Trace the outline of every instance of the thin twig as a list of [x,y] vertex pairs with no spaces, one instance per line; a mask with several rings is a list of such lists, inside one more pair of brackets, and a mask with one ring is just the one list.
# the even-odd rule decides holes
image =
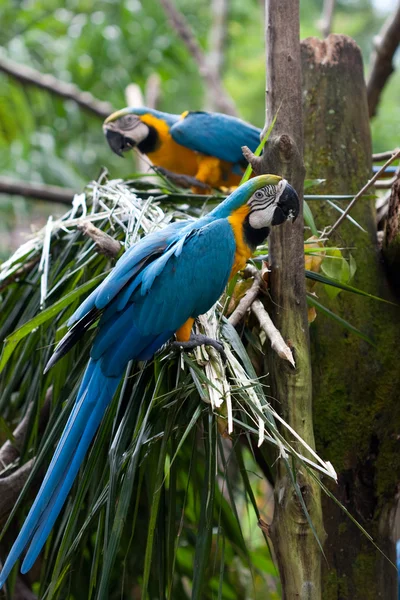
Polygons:
[[14,180],[7,177],[0,177],[0,194],[15,195],[47,201],[70,205],[75,194],[74,190],[57,186],[44,184],[23,182]]
[[343,213],[325,236],[328,239],[332,234],[340,225],[347,216],[355,204],[359,199],[375,182],[390,164],[400,157],[400,150],[391,156],[391,157],[381,168],[364,186],[356,195],[347,207]]
[[169,19],[172,26],[177,34],[185,44],[190,53],[198,65],[200,74],[213,94],[220,110],[230,115],[237,116],[237,111],[234,103],[232,99],[223,87],[219,78],[209,68],[207,59],[204,53],[195,37],[187,20],[176,8],[172,0],[160,0],[160,3]]
[[277,353],[279,357],[288,361],[295,369],[295,363],[292,352],[288,345],[287,345],[278,329],[276,328],[260,300],[256,299],[251,306],[252,311],[258,320],[261,328],[271,342],[271,348]]
[[116,258],[119,254],[121,250],[121,244],[109,235],[93,225],[90,221],[86,221],[78,225],[78,229],[85,235],[91,238],[95,243],[95,248],[97,252],[111,258]]
[[245,279],[252,277],[254,277],[254,280],[251,286],[246,293],[241,299],[238,305],[229,318],[229,322],[234,326],[237,326],[258,296],[263,281],[260,271],[251,265],[247,265],[243,275]]
[[72,100],[86,110],[103,119],[110,115],[114,110],[111,104],[100,100],[96,98],[90,93],[79,89],[76,85],[61,81],[52,75],[48,74],[44,74],[31,67],[17,63],[0,55],[0,71],[4,72],[25,84],[33,85],[68,100]]
[[257,299],[259,293],[263,282],[262,276],[260,271],[251,265],[247,265],[244,274],[244,278],[254,277],[253,284],[240,301],[235,310],[230,317],[229,321],[233,326],[237,325],[249,309],[254,313],[258,320],[262,329],[270,341],[272,349],[283,359],[289,361],[292,366],[295,367],[292,351],[283,339],[280,333],[273,323],[261,301]]
[[382,91],[388,79],[394,70],[393,61],[393,57],[400,42],[400,1],[397,9],[386,21],[377,38],[377,42],[375,45],[375,51],[371,58],[371,65],[370,74],[367,84],[367,93],[370,118],[376,114]]

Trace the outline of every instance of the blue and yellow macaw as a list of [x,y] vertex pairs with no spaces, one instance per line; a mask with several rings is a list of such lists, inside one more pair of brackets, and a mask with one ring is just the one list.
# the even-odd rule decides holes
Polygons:
[[4,583],[13,566],[28,546],[21,570],[24,574],[30,569],[38,556],[62,508],[76,476],[105,412],[113,397],[129,361],[150,359],[175,333],[179,347],[190,349],[208,343],[222,349],[219,343],[205,336],[190,334],[195,318],[210,309],[219,298],[229,280],[238,270],[242,269],[254,250],[268,235],[271,227],[295,218],[299,211],[299,200],[295,191],[286,180],[274,175],[263,175],[254,178],[238,188],[209,214],[197,220],[184,220],[170,224],[160,231],[151,233],[127,250],[107,277],[80,306],[68,322],[72,327],[56,348],[46,370],[64,355],[85,333],[90,326],[98,321],[97,331],[91,351],[90,359],[83,377],[75,404],[61,437],[39,492],[3,567],[0,577],[0,588]]
[[180,115],[161,112],[153,109],[128,107],[110,115],[104,123],[103,128],[111,149],[119,155],[135,147],[142,153],[147,155],[155,165],[176,173],[192,177],[212,187],[230,187],[237,186],[247,165],[241,149],[245,144],[254,152],[259,144],[261,130],[237,118],[218,113],[198,112],[187,111]]

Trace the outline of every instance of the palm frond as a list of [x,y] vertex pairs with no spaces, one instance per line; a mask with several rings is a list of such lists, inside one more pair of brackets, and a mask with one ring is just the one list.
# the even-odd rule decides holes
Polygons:
[[[47,545],[41,570],[39,596],[48,598],[119,598],[123,597],[174,598],[250,598],[254,596],[253,583],[248,587],[238,584],[239,573],[247,572],[249,581],[260,582],[265,594],[266,579],[251,558],[262,546],[265,560],[272,561],[261,530],[256,525],[260,517],[256,499],[258,482],[252,484],[246,467],[247,443],[273,447],[288,466],[295,461],[327,477],[335,479],[335,471],[304,443],[275,411],[237,331],[226,321],[219,303],[196,323],[200,332],[223,339],[229,362],[225,366],[215,349],[196,349],[194,355],[176,355],[166,348],[151,361],[131,365],[105,417],[67,503]],[[7,523],[22,518],[30,504],[31,487],[46,464],[72,406],[91,343],[91,333],[46,375],[41,375],[54,345],[66,331],[66,322],[81,300],[110,270],[114,261],[96,253],[93,241],[83,237],[77,227],[87,219],[126,246],[174,219],[198,214],[207,207],[192,206],[179,209],[175,190],[169,190],[165,183],[142,192],[136,178],[127,185],[120,180],[93,183],[75,200],[72,210],[60,219],[49,220],[46,227],[31,239],[0,267],[0,284],[4,282],[0,328],[5,343],[1,360],[2,410],[8,422],[18,421],[33,400],[35,416],[39,414],[47,390],[53,384],[53,409],[44,435],[38,434],[38,418],[33,419],[32,430],[20,461],[36,456],[35,466]],[[246,536],[242,525],[246,513],[256,529]],[[283,436],[282,427],[291,435]]]

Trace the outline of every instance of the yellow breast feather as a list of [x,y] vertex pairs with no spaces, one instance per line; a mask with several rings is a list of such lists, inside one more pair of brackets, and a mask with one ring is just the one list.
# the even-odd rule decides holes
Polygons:
[[195,176],[197,171],[198,159],[195,152],[176,143],[172,138],[169,131],[169,125],[163,120],[148,113],[146,113],[140,117],[143,122],[155,128],[158,134],[159,143],[155,151],[147,153],[149,157],[155,165],[160,166],[175,172],[187,175]]

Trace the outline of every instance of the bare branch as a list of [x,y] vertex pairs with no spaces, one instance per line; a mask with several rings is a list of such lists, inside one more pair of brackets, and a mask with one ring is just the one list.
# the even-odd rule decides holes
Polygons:
[[373,162],[377,162],[385,160],[385,161],[392,157],[394,153],[398,152],[400,148],[396,148],[392,150],[380,153],[373,153],[372,158]]
[[279,357],[287,361],[295,368],[295,363],[292,352],[288,345],[287,345],[278,329],[275,326],[260,300],[256,299],[251,305],[251,309],[257,318],[262,329],[271,343],[271,348],[277,353]]
[[243,155],[252,168],[255,173],[258,174],[262,172],[263,162],[263,157],[257,156],[246,146],[243,146],[241,149]]
[[156,109],[159,103],[161,92],[161,79],[158,73],[152,73],[148,78],[146,82],[144,97],[145,95],[145,105],[150,108]]
[[356,195],[329,231],[324,235],[327,240],[332,234],[340,225],[347,216],[355,204],[359,199],[377,180],[389,165],[393,162],[400,157],[400,150],[393,154],[392,156],[363,187]]
[[70,205],[73,199],[75,192],[74,190],[57,186],[44,184],[23,182],[17,181],[7,177],[0,177],[0,194],[16,195],[47,201]]
[[131,83],[126,87],[125,92],[125,98],[127,106],[140,108],[144,106],[144,99],[142,91],[139,85],[135,83]]
[[394,54],[400,42],[400,1],[397,9],[387,20],[376,39],[375,50],[371,58],[371,64],[370,73],[367,84],[367,91],[369,111],[370,118],[376,115],[377,109],[382,91],[387,81],[394,70],[393,61]]
[[[125,97],[127,106],[139,108],[145,105],[143,94],[139,84],[131,83],[126,87],[125,92]],[[145,174],[149,172],[151,168],[151,162],[149,158],[144,156],[137,150],[132,154],[135,162],[135,170],[139,173]]]
[[321,18],[318,25],[323,37],[326,38],[331,33],[333,17],[335,5],[335,0],[324,0],[323,8]]
[[15,271],[8,277],[2,280],[0,284],[0,293],[5,289],[11,284],[18,281],[22,277],[31,271],[36,264],[40,261],[41,256],[39,255],[32,260],[23,264],[20,268]]
[[19,495],[29,476],[33,467],[35,458],[32,458],[13,473],[4,478],[0,479],[0,523],[4,523],[11,511],[17,500]]
[[254,277],[253,283],[241,300],[236,308],[228,319],[231,324],[235,327],[240,322],[258,296],[263,281],[260,271],[251,265],[247,265],[244,272],[244,279]]
[[378,189],[390,189],[395,182],[397,177],[396,178],[396,175],[391,178],[392,179],[387,179],[379,181],[378,180],[375,184],[375,188]]
[[121,250],[121,244],[116,240],[106,233],[96,227],[89,221],[85,221],[77,226],[79,230],[81,230],[83,234],[91,238],[95,243],[97,252],[111,258],[116,258],[119,254]]
[[211,92],[214,94],[216,101],[220,110],[230,115],[237,116],[237,111],[232,99],[223,87],[218,77],[216,77],[214,72],[210,71],[206,56],[197,41],[186,18],[177,10],[172,0],[159,0],[170,22],[172,27],[185,44],[187,48],[199,67],[199,71]]
[[[211,24],[208,42],[207,64],[210,71],[220,81],[222,71],[224,55],[224,50],[226,35],[226,23],[228,11],[228,0],[211,0],[211,4],[210,8],[211,14]],[[207,110],[214,110],[218,108],[218,97],[210,88],[208,89],[206,106]]]
[[91,93],[80,90],[76,85],[58,80],[57,78],[49,74],[43,74],[35,69],[25,65],[21,65],[3,56],[0,56],[0,70],[25,84],[33,85],[68,100],[72,100],[84,109],[103,119],[113,112],[114,109],[110,103],[96,99]]
[[[33,404],[32,402],[22,420],[13,432],[14,442],[6,441],[0,449],[0,468],[4,468],[17,459],[24,444],[33,408]],[[40,414],[40,427],[43,427],[48,420],[51,400],[52,388],[49,388],[45,401]]]
[[[31,472],[35,459],[33,458],[4,478],[0,478],[0,523],[5,521],[14,506],[21,491]],[[33,404],[31,404],[26,414],[13,433],[14,439],[14,443],[6,441],[0,449],[0,464],[3,469],[12,464],[18,457],[25,441],[29,426],[31,413],[33,409]],[[52,392],[52,388],[49,388],[39,417],[39,431],[43,432],[49,416]]]

